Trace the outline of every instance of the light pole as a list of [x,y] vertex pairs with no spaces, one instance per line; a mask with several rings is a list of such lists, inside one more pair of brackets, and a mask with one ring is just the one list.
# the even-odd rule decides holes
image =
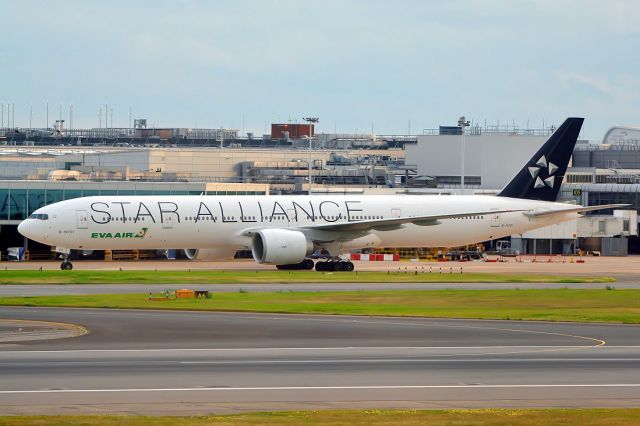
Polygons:
[[458,125],[461,130],[461,135],[462,139],[461,144],[461,195],[464,195],[465,167],[465,128],[470,126],[470,121],[466,120],[465,116],[461,116],[458,121]]
[[304,117],[303,120],[309,123],[309,148],[308,171],[308,193],[311,194],[312,178],[312,168],[311,164],[312,158],[312,142],[313,124],[319,122],[319,117]]

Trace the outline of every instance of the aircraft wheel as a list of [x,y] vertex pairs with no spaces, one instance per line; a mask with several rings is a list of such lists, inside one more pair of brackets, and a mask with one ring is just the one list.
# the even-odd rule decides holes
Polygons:
[[72,270],[73,268],[73,267],[72,263],[68,261],[64,261],[63,263],[62,261],[61,267],[60,265],[61,270]]
[[327,262],[321,261],[317,262],[315,265],[316,272],[317,271],[323,272],[329,270],[325,267],[327,266]]
[[284,265],[276,265],[276,268],[279,270],[287,270],[291,269],[290,266],[291,265],[282,264]]
[[337,262],[333,262],[333,270],[338,271],[344,271],[345,269],[345,263],[347,262],[338,261]]
[[305,259],[301,264],[302,268],[300,269],[309,270],[313,270],[315,265],[313,260],[309,259]]
[[344,270],[350,272],[354,270],[354,264],[350,261],[346,261],[348,262],[344,262]]

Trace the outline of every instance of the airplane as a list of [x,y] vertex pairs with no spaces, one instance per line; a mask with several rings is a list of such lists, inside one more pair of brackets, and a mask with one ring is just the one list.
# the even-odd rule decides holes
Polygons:
[[[18,226],[18,231],[27,238],[55,247],[63,258],[61,270],[73,269],[69,256],[70,250],[141,249],[183,249],[190,259],[224,260],[232,259],[237,250],[250,249],[256,263],[276,265],[279,269],[354,270],[354,264],[339,257],[344,251],[385,247],[453,247],[505,237],[579,217],[579,213],[621,207],[626,204],[614,204],[585,207],[555,202],[584,119],[568,118],[551,136],[498,195],[362,195],[162,196],[93,196],[61,201],[38,209]],[[314,263],[315,256],[323,260]]]

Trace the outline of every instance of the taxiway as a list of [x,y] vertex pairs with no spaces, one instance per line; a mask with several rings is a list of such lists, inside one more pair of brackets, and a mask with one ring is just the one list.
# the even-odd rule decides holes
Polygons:
[[558,289],[563,288],[586,289],[603,289],[610,285],[620,289],[640,289],[640,282],[634,283],[615,282],[611,283],[435,283],[336,283],[282,283],[274,284],[270,283],[254,284],[172,284],[54,284],[0,285],[0,297],[24,297],[66,295],[81,295],[104,294],[162,293],[166,290],[186,289],[201,290],[207,290],[216,293],[236,293],[240,291],[255,292],[279,292],[284,291],[309,292],[380,290],[432,290],[455,289],[473,290],[502,289]]
[[416,408],[504,406],[637,406],[640,401],[640,327],[621,325],[364,317],[48,308],[1,308],[0,318],[74,323],[88,329],[89,334],[74,338],[0,345],[0,413],[130,413],[185,414],[266,410],[361,407],[411,407]]

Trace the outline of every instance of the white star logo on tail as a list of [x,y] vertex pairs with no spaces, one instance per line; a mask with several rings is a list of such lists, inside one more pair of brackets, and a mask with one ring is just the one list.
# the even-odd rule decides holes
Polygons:
[[[536,165],[528,167],[528,169],[533,179],[535,179],[534,184],[534,188],[537,189],[547,186],[553,188],[555,182],[555,178],[554,173],[558,170],[558,166],[551,162],[548,162],[544,154],[536,163]],[[547,176],[544,180],[540,176],[540,172],[542,168],[547,168]]]

